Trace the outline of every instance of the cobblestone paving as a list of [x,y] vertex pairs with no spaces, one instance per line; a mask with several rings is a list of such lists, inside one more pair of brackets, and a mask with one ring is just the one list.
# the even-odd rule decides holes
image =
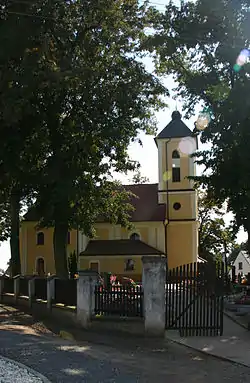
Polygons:
[[96,383],[117,382],[121,383],[154,382],[187,383],[191,382],[210,383],[221,383],[226,382],[233,383],[250,382],[250,369],[223,361],[191,351],[186,348],[170,342],[162,348],[152,346],[146,349],[135,345],[130,349],[122,350],[122,342],[116,347],[110,347],[83,342],[71,342],[63,340],[50,334],[42,334],[10,317],[4,318],[0,324],[0,354],[25,364],[46,376],[51,382],[70,383],[83,382]]
[[7,359],[0,356],[0,382],[3,383],[14,383],[12,382],[19,383],[43,383],[44,381],[36,373],[17,363]]

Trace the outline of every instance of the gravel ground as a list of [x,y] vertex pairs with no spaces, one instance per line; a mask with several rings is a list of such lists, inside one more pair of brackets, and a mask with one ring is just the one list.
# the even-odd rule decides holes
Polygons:
[[22,367],[21,365],[0,356],[0,382],[3,383],[11,383],[15,382],[18,383],[22,382],[29,383],[43,383],[45,379],[41,379],[35,372],[33,372],[29,369],[25,368],[25,366]]
[[[164,383],[168,382],[175,383],[224,383],[250,383],[250,369],[195,352],[173,343],[168,343],[161,347],[152,345],[146,348],[138,346],[135,339],[133,347],[122,350],[122,341],[115,347],[94,344],[86,342],[70,342],[53,335],[46,331],[42,331],[42,327],[39,323],[35,326],[27,325],[27,317],[16,317],[2,312],[0,316],[0,344],[0,354],[20,362],[45,375],[51,382],[70,383],[78,383],[82,382],[93,383],[110,383],[114,382],[125,383],[146,383],[151,382]],[[29,382],[25,378],[24,382]]]

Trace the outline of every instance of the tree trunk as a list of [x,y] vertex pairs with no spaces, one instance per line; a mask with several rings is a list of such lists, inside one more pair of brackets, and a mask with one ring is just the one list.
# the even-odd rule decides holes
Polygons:
[[68,224],[63,223],[55,222],[54,232],[53,236],[54,256],[56,275],[61,278],[69,278],[68,268],[67,253],[67,248],[66,250],[67,242]]
[[18,194],[18,193],[13,192],[11,195],[10,200],[10,206],[11,228],[10,243],[11,255],[10,266],[11,272],[12,277],[21,273],[20,251],[19,242],[20,219],[19,215],[20,213],[20,198]]
[[247,247],[248,254],[250,255],[250,229],[248,229],[247,232],[248,234]]

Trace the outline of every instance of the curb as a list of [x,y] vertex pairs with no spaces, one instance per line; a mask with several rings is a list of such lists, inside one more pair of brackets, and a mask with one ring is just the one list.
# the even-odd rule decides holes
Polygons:
[[223,313],[227,318],[231,320],[235,323],[239,325],[240,327],[244,328],[244,329],[249,331],[248,327],[246,326],[248,325],[245,325],[229,314],[225,311]]
[[16,360],[5,357],[1,355],[0,354],[0,359],[5,360],[5,361],[13,364],[21,368],[21,369],[25,369],[35,376],[36,377],[40,379],[44,383],[53,383],[45,377],[45,376],[33,369],[29,367],[28,366],[16,361]]
[[173,341],[172,342],[183,346],[194,351],[196,351],[202,354],[207,356],[211,356],[219,360],[228,362],[245,367],[249,368],[250,370],[250,366],[241,362],[236,361],[232,359],[227,358],[219,355],[214,354],[210,352],[203,351],[202,349],[196,348],[193,346],[188,345],[183,343],[180,341],[167,338],[169,341]]

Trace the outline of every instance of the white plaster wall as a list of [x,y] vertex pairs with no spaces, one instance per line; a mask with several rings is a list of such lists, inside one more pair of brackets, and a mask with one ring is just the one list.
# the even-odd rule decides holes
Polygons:
[[[243,273],[241,274],[247,275],[250,271],[250,264],[246,259],[244,255],[240,252],[237,257],[234,263],[236,274],[237,277],[238,273]],[[242,270],[239,270],[239,262],[242,262],[242,266],[243,266]]]
[[165,185],[165,183],[162,178],[163,174],[162,161],[163,151],[163,147],[165,143],[161,140],[157,140],[158,150],[158,178],[159,182],[158,185],[159,190],[163,190]]

